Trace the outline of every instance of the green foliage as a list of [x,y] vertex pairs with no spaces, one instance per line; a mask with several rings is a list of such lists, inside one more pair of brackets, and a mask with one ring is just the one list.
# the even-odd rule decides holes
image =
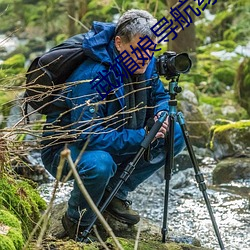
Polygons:
[[12,214],[6,210],[2,209],[0,209],[0,223],[4,228],[9,227],[11,228],[7,228],[8,233],[5,235],[0,234],[0,249],[13,250],[17,249],[17,250],[22,248],[24,241],[23,239],[21,225],[19,220]]
[[[24,75],[20,74],[25,72],[24,63],[25,65],[25,59],[24,55],[20,54],[17,54],[12,56],[6,60],[4,62],[1,66],[2,69],[0,75],[0,84],[3,85],[7,83],[9,86],[12,85],[18,85],[22,84],[23,80],[22,76]],[[8,78],[11,77],[11,80],[8,81]]]
[[11,68],[23,68],[25,63],[25,58],[23,54],[16,54],[4,61],[3,65],[2,63],[2,68],[3,70]]
[[40,211],[45,209],[46,205],[45,201],[41,198],[36,190],[29,184],[25,181],[21,180],[16,180],[10,177],[3,175],[0,180],[0,206],[4,207],[16,216],[22,223],[22,228],[25,239],[34,227],[35,223],[39,220],[40,216]]
[[235,95],[241,106],[245,108],[250,116],[250,104],[249,100],[250,90],[250,59],[248,58],[246,58],[241,64],[238,69],[237,74],[234,85],[235,89]]
[[[202,105],[208,105],[212,106],[212,112],[211,114],[207,114],[206,118],[211,120],[214,121],[217,119],[225,119],[225,118],[232,121],[237,121],[250,118],[248,117],[247,111],[238,104],[236,99],[234,98],[234,94],[230,91],[225,91],[225,93],[216,96],[212,96],[208,94],[202,93],[199,94],[199,104]],[[224,113],[226,112],[222,110],[226,107],[231,107],[233,108],[231,112]]]
[[12,240],[6,235],[0,235],[0,243],[1,249],[8,250],[16,250],[15,246]]
[[246,24],[250,22],[250,17],[249,13],[250,9],[250,2],[243,0],[235,1],[229,0],[225,2],[217,2],[210,11],[215,15],[215,19],[212,21],[207,21],[206,24],[202,23],[198,24],[196,28],[198,33],[198,41],[204,42],[208,36],[212,40],[210,41],[215,42],[225,40],[230,40],[242,45],[246,44],[249,40],[250,34],[250,29]]
[[217,79],[220,83],[224,83],[225,85],[232,86],[234,82],[235,74],[236,74],[234,70],[233,70],[228,67],[220,67],[222,68],[217,68],[213,73],[213,77],[216,82]]
[[223,97],[220,96],[216,97],[211,97],[207,95],[201,95],[199,98],[200,103],[204,103],[209,104],[215,107],[222,107],[223,103],[224,105],[224,101]]

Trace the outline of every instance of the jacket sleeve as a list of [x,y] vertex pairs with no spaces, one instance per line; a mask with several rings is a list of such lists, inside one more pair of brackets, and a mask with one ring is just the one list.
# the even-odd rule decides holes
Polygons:
[[[106,117],[106,104],[96,90],[91,88],[90,79],[85,82],[75,84],[66,90],[67,96],[66,101],[71,110],[70,112],[71,128],[72,133],[74,133],[77,139],[76,143],[82,148],[86,142],[87,144],[87,150],[102,150],[115,155],[120,155],[136,153],[140,147],[140,144],[144,138],[146,133],[144,129],[136,129],[138,130],[126,129],[118,130],[105,126],[105,122],[112,117]],[[88,71],[88,76],[93,77],[97,75],[97,70],[94,70],[92,75]],[[81,79],[86,78],[81,73],[79,68],[77,75],[81,74]],[[73,76],[69,81],[74,80],[78,78]],[[85,68],[84,72],[86,72]]]

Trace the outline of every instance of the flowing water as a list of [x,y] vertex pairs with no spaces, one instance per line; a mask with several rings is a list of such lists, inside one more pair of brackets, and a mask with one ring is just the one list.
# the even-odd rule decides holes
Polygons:
[[[207,186],[207,191],[222,238],[226,250],[250,250],[250,180],[232,182],[228,184],[213,186],[212,181],[211,174],[215,164],[211,158],[206,158],[202,163],[201,169],[204,175]],[[193,169],[186,169],[173,175],[170,184],[171,186],[169,195],[168,212],[168,227],[170,231],[180,235],[196,237],[200,240],[203,246],[220,250],[202,194],[199,190],[195,181]],[[165,181],[161,178],[159,174],[156,174],[138,187],[137,191],[132,193],[130,197],[133,202],[133,208],[138,210],[141,216],[149,219],[161,228],[164,208]],[[60,187],[57,193],[56,204],[68,199],[72,188],[72,181]],[[0,46],[5,48],[8,53],[14,50],[17,46],[18,42],[16,38],[7,39],[4,35],[0,35]],[[54,184],[53,180],[51,183],[42,184],[39,188],[41,194],[47,202],[50,200]]]
[[[211,158],[205,158],[202,163],[201,170],[204,176],[207,187],[207,192],[220,233],[226,250],[250,250],[250,202],[249,198],[250,188],[250,180],[232,182],[228,184],[213,186],[212,181],[211,174],[215,164]],[[170,182],[170,187],[168,209],[168,227],[170,232],[177,236],[194,237],[200,240],[202,246],[217,250],[220,249],[203,196],[196,183],[193,169],[190,168],[174,174]],[[158,172],[137,188],[136,192],[131,193],[129,198],[133,201],[133,208],[138,210],[141,216],[149,219],[160,228],[162,227],[162,220],[164,209],[165,182]],[[68,200],[72,186],[71,181],[59,189],[55,203]],[[47,202],[50,198],[53,187],[53,181],[52,183],[42,184],[40,187],[41,194]]]

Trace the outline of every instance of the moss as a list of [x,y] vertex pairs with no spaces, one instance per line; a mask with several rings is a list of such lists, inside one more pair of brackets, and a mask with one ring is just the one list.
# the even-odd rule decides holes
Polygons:
[[246,109],[249,115],[250,115],[250,104],[249,100],[250,90],[250,59],[248,58],[246,58],[240,65],[238,68],[234,86],[235,88],[235,95],[240,105]]
[[200,103],[204,103],[209,104],[215,107],[222,107],[222,106],[224,102],[224,101],[223,97],[219,96],[220,97],[214,97],[206,95],[201,95],[199,98]]
[[[161,241],[149,240],[139,240],[138,249],[141,250],[153,250],[151,249],[158,250],[197,250],[201,249],[205,250],[205,248],[199,247],[197,247],[193,245],[178,243],[171,242],[163,243]],[[119,238],[118,239],[124,250],[133,250],[134,248],[135,242],[133,239],[129,239]],[[109,243],[113,245],[113,241],[110,237],[107,241]]]
[[7,84],[9,86],[18,86],[22,84],[24,82],[25,78],[25,71],[26,73],[25,66],[25,56],[21,54],[17,54],[13,56],[4,61],[1,65],[0,84],[3,85]]
[[16,250],[16,249],[12,240],[6,235],[1,235],[0,233],[0,249],[5,250]]
[[[237,101],[232,91],[226,91],[226,92],[220,95],[215,95],[211,96],[206,93],[199,93],[199,103],[200,105],[205,104],[211,105],[213,108],[211,113],[207,114],[207,118],[213,121],[220,118],[223,119],[227,119],[233,121],[237,121],[242,120],[250,118],[249,117],[246,110],[242,107],[240,105]],[[225,114],[226,109],[225,109],[227,106],[232,107],[234,108],[231,110],[237,110],[237,112],[228,112]]]
[[229,86],[232,86],[234,82],[235,75],[236,75],[234,70],[227,67],[222,67],[217,69],[216,69],[213,74],[213,78]]
[[[19,220],[14,215],[9,212],[5,210],[1,209],[0,212],[0,223],[4,225],[5,226],[9,226],[8,232],[5,236],[4,234],[5,237],[0,237],[0,249],[21,249],[23,245],[24,242],[22,234],[21,224]],[[4,236],[2,235],[0,235],[0,236]]]
[[[210,33],[212,40],[216,39],[217,40],[223,40],[223,36],[225,31],[230,27],[234,18],[234,13],[229,11],[227,9],[224,11],[222,11],[216,14],[216,16],[212,23],[210,23],[210,25],[208,29],[209,34]],[[230,40],[232,39],[227,39]]]
[[238,121],[240,122],[230,123],[225,125],[219,126],[214,126],[216,127],[214,131],[214,133],[218,133],[223,132],[234,129],[240,130],[242,129],[249,128],[250,126],[250,121]]
[[[209,146],[211,150],[214,150],[214,145],[215,137],[217,141],[220,141],[220,144],[226,144],[228,148],[228,151],[233,152],[234,152],[235,143],[238,142],[247,144],[250,140],[250,133],[244,132],[250,129],[250,120],[244,120],[242,121],[234,122],[224,125],[215,125],[211,127],[210,134],[210,138],[211,138]],[[230,140],[230,136],[228,136],[228,135],[233,132],[234,134],[234,139],[233,144]]]
[[235,49],[237,45],[237,43],[235,41],[231,40],[224,40],[217,43],[227,51],[229,52],[233,52]]
[[246,37],[246,33],[244,29],[239,29],[239,27],[238,27],[234,25],[235,26],[232,26],[228,29],[224,31],[223,35],[223,39],[227,40],[231,40],[233,41],[242,43]]
[[11,228],[7,236],[11,239],[16,249],[21,249],[24,244],[24,240],[22,235],[22,231],[20,230],[21,231],[16,231],[16,229],[12,228]]
[[1,209],[0,212],[0,221],[6,225],[17,229],[20,230],[21,230],[21,224],[19,220],[13,215],[9,212],[5,210]]
[[46,205],[45,201],[40,197],[37,191],[26,182],[21,180],[15,180],[8,176],[4,176],[0,180],[0,204],[13,213],[22,223],[22,228],[25,239],[34,227],[35,223],[39,220],[40,216],[40,211],[45,209]]
[[20,68],[24,67],[25,62],[25,58],[23,54],[17,54],[13,56],[4,61],[4,63],[2,65],[2,69],[9,69],[11,67]]

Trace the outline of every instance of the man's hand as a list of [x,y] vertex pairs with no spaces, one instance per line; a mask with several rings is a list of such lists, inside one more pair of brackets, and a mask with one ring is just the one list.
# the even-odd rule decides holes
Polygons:
[[[155,137],[155,139],[164,138],[165,138],[166,133],[168,132],[169,128],[168,115],[167,117],[163,123],[161,127],[157,133]],[[165,111],[161,111],[154,117],[154,121],[156,122],[160,116],[162,112],[163,112]]]

